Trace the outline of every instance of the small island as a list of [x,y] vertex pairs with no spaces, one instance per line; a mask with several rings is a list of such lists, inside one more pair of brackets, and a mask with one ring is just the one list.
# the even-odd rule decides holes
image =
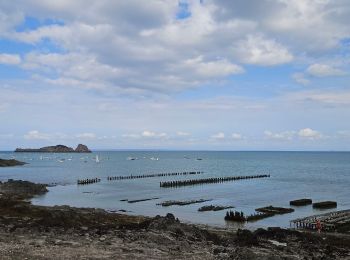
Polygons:
[[17,152],[31,152],[50,153],[91,153],[91,149],[90,151],[87,146],[82,144],[80,144],[74,149],[72,148],[64,145],[48,146],[36,149],[30,148],[18,148],[14,151]]

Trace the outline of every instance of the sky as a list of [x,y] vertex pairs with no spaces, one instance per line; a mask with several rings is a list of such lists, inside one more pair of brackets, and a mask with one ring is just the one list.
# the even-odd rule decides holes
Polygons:
[[350,0],[211,0],[98,0],[55,0],[0,0],[0,150],[11,150],[17,147],[37,147],[59,144],[74,146],[82,142],[93,149],[246,150],[350,150]]

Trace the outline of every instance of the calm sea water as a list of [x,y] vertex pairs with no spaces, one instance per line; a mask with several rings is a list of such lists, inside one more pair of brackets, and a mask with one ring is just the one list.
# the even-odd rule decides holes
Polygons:
[[[91,154],[52,154],[0,152],[0,158],[14,158],[30,163],[22,167],[0,168],[0,180],[19,179],[45,183],[55,183],[59,185],[49,188],[50,192],[45,195],[33,199],[33,204],[44,205],[65,205],[102,208],[109,210],[127,210],[129,214],[153,216],[170,212],[183,221],[217,226],[236,227],[237,224],[225,222],[224,217],[226,211],[210,212],[198,212],[199,207],[212,204],[234,206],[236,210],[245,212],[247,214],[254,213],[255,208],[271,205],[285,207],[289,207],[289,201],[302,198],[311,198],[315,201],[334,200],[338,202],[338,210],[350,208],[350,153],[346,152],[166,152],[128,152],[95,152]],[[173,189],[159,188],[159,182],[169,180],[225,176],[252,175],[270,173],[272,178],[246,180],[216,184],[197,185]],[[312,209],[310,205],[305,207],[296,207],[294,213],[272,217],[245,225],[250,228],[273,226],[289,226],[289,220],[299,217],[326,212]],[[128,175],[185,171],[204,171],[203,175],[189,176],[175,176],[115,181],[107,181],[107,176]],[[184,206],[161,207],[156,204],[166,200],[193,200],[196,199],[212,199],[212,201],[203,203]],[[76,186],[77,179],[90,178],[97,177],[103,180],[99,183],[82,186]],[[159,197],[159,199],[131,204],[120,200],[127,199],[131,200],[152,198]],[[94,157],[99,155],[100,163],[96,163]],[[127,157],[137,157],[139,160],[127,160]],[[151,157],[160,158],[152,161]]]

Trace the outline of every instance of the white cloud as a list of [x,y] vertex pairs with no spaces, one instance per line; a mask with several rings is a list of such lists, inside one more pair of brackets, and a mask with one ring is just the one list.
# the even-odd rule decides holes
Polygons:
[[309,84],[310,82],[310,80],[306,78],[304,73],[294,73],[292,76],[293,79],[298,83],[305,86]]
[[298,133],[299,137],[313,140],[315,139],[319,139],[323,137],[321,133],[317,131],[310,128],[304,128],[306,129],[301,129]]
[[223,132],[219,132],[215,134],[210,137],[211,139],[220,140],[226,139],[225,138],[225,134]]
[[191,134],[187,132],[179,131],[175,133],[177,134],[175,135],[183,137],[190,136]]
[[230,63],[229,61],[225,59],[221,59],[207,62],[203,61],[203,56],[199,56],[193,59],[189,59],[185,60],[183,64],[179,65],[186,69],[186,70],[190,69],[191,70],[196,74],[201,77],[208,78],[222,77],[234,74],[239,74],[244,72],[244,69],[242,67],[235,64]]
[[49,140],[51,137],[51,135],[44,133],[42,133],[36,130],[31,130],[33,131],[30,131],[26,134],[24,136],[25,139],[32,140]]
[[76,135],[77,138],[86,139],[94,139],[96,138],[96,134],[92,133],[81,133]]
[[159,133],[151,131],[146,130],[139,134],[130,133],[126,134],[123,134],[122,137],[127,138],[137,139],[140,138],[166,138],[168,137],[167,133],[161,132]]
[[270,131],[264,131],[264,134],[267,139],[278,140],[285,140],[289,141],[292,140],[296,133],[295,131],[286,131],[275,133],[274,133]]
[[234,54],[239,57],[241,61],[245,63],[266,66],[270,66],[282,64],[291,62],[293,59],[293,55],[289,52],[287,48],[273,39],[269,39],[260,35],[248,35],[247,39],[239,41],[234,47],[233,50]]
[[12,54],[0,53],[0,64],[13,65],[17,65],[21,63],[21,58],[20,56],[16,54]]
[[309,66],[306,71],[309,74],[316,77],[322,77],[337,76],[341,76],[345,75],[345,72],[339,69],[338,69],[326,64],[322,64],[316,63]]
[[239,140],[243,139],[243,136],[241,134],[237,133],[232,133],[231,137],[235,140]]
[[124,138],[128,138],[137,139],[141,137],[139,134],[123,134],[122,137]]

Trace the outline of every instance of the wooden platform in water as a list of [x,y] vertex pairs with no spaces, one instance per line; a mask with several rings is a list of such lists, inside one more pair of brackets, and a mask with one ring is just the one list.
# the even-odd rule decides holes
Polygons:
[[344,229],[349,229],[350,227],[350,209],[346,210],[338,211],[335,211],[323,214],[315,215],[303,218],[299,218],[291,221],[290,222],[291,227],[303,229],[308,229],[317,230],[316,225],[317,221],[320,221],[322,228],[322,230],[329,231],[338,231]]

